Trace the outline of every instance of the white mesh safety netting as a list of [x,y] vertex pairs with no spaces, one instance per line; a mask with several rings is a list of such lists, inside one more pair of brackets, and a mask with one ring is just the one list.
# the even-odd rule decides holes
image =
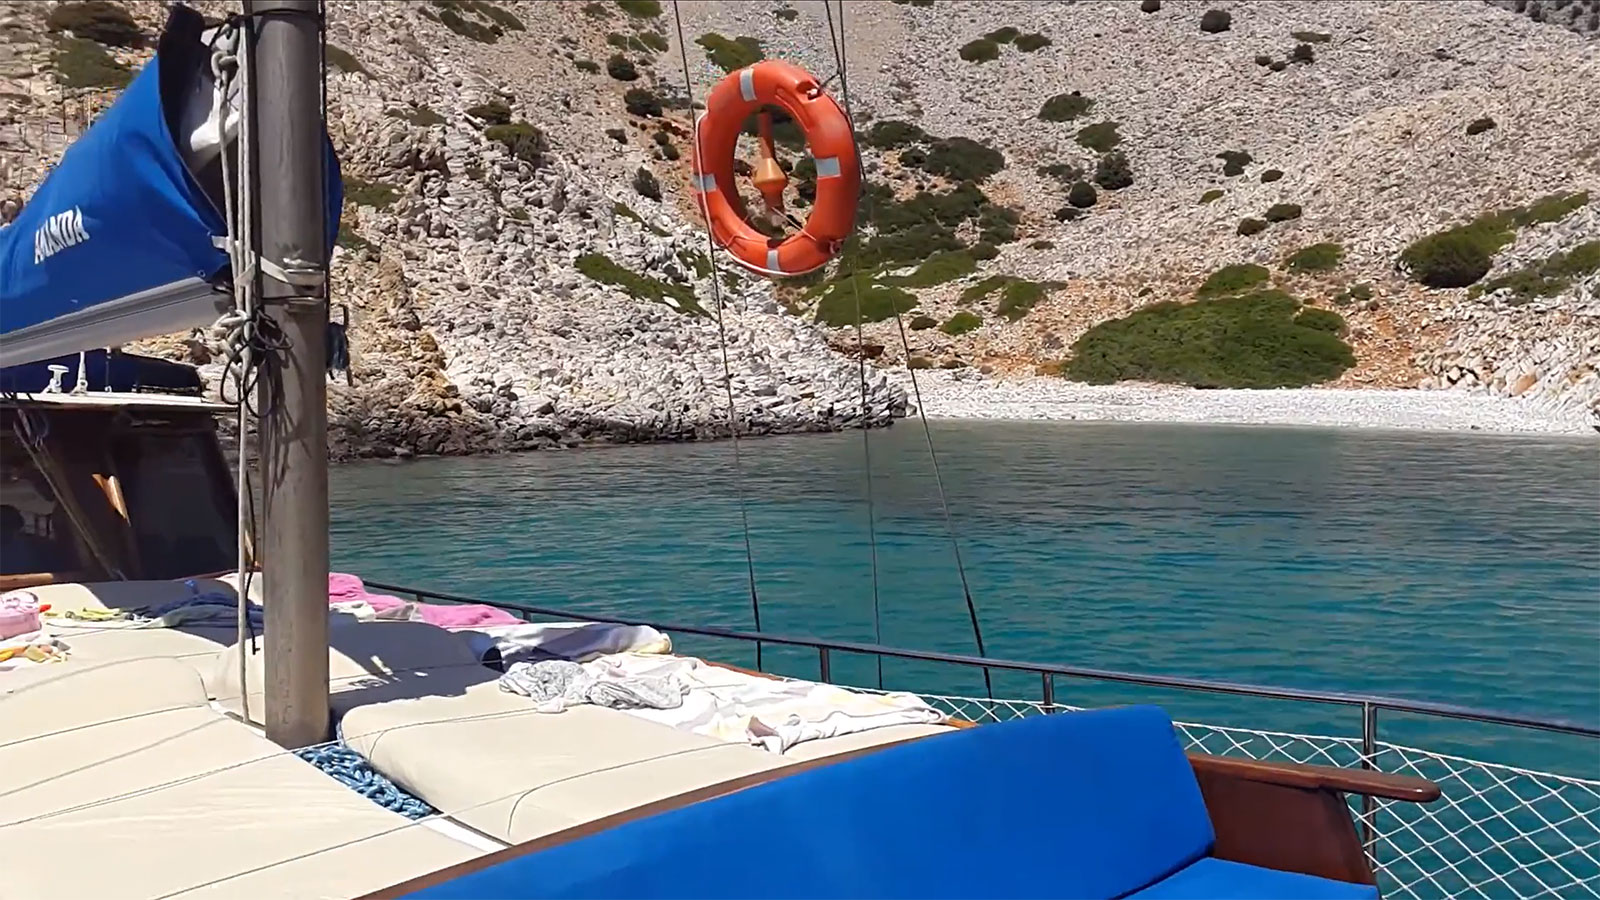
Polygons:
[[[1457,757],[1379,741],[1369,762],[1373,770],[1426,778],[1441,787],[1441,799],[1429,804],[1375,800],[1370,819],[1372,842],[1369,848],[1383,897],[1422,900],[1442,898],[1600,898],[1600,781],[1545,773]],[[1218,755],[1354,768],[1363,766],[1360,738],[1318,736],[1193,723],[1176,723],[1188,750]],[[1043,703],[919,694],[931,704],[952,716],[977,723],[1003,721],[1048,711]],[[1362,822],[1360,798],[1351,797],[1352,813]],[[1073,709],[1057,704],[1049,712]]]

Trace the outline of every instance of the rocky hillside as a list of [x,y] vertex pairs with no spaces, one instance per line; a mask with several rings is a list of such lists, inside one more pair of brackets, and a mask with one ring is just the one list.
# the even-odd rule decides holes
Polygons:
[[[834,270],[778,288],[713,263],[687,193],[689,105],[729,69],[761,57],[791,58],[827,79],[837,68],[822,2],[679,2],[688,86],[671,2],[330,2],[331,125],[350,184],[335,283],[353,318],[354,386],[332,392],[336,448],[342,455],[456,452],[725,433],[729,422],[713,282],[718,281],[735,404],[745,428],[770,431],[842,427],[903,413],[905,396],[881,366],[974,366],[998,376],[1041,369],[1087,380],[1150,379],[1209,385],[1327,384],[1488,391],[1577,410],[1600,403],[1600,105],[1586,101],[1583,85],[1600,82],[1600,44],[1587,28],[1589,5],[1434,2],[975,2],[900,0],[834,6],[868,177],[861,234]],[[53,149],[50,121],[102,102],[123,68],[147,55],[137,38],[65,28],[54,3],[0,3],[0,180],[22,197]],[[793,206],[803,214],[811,169],[800,144],[786,143]],[[160,25],[162,3],[118,2],[145,37]],[[1436,274],[1436,247],[1466,246],[1467,273]],[[861,293],[866,346],[855,347],[856,293]],[[856,353],[872,358],[863,407]],[[202,341],[172,341],[166,349],[204,356]]]

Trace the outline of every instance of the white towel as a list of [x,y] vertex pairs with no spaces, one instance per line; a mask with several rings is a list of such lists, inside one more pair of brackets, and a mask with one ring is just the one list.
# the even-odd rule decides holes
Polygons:
[[682,705],[669,709],[629,709],[629,713],[664,724],[730,742],[752,744],[779,754],[802,742],[861,732],[894,725],[943,723],[947,717],[910,693],[864,693],[809,681],[760,677],[712,665],[696,658],[617,654],[599,658],[588,665],[605,665],[609,670],[642,677],[671,678],[688,688]]

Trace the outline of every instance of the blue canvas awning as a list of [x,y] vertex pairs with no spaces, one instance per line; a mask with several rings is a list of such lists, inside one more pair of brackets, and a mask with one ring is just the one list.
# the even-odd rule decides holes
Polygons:
[[[220,199],[208,195],[173,139],[179,107],[209,63],[198,13],[176,5],[163,34],[156,58],[146,65],[120,97],[68,151],[11,225],[0,229],[0,366],[16,365],[210,324],[233,303],[227,287],[229,262],[216,241],[225,235]],[[337,233],[341,184],[329,144],[329,247]]]

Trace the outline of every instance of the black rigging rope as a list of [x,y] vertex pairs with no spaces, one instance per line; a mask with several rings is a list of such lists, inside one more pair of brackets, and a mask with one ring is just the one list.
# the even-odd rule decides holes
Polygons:
[[[944,519],[971,624],[979,657],[987,657],[978,614],[960,551],[958,537],[950,510],[947,494],[939,466],[938,459],[921,396],[916,369],[909,365],[911,352],[902,316],[897,304],[890,303],[906,358],[919,418],[922,426],[939,494]],[[840,79],[846,114],[854,135],[854,123],[850,111],[848,78],[843,36],[844,21],[843,0],[838,0],[840,12],[839,37],[834,36],[832,3],[824,3]],[[986,666],[983,670],[986,694],[993,700],[992,675]],[[850,281],[857,292],[858,322],[858,345],[859,341],[859,288],[853,276]],[[864,192],[868,210],[867,220],[872,220],[870,192]]]
[[[872,475],[872,459],[870,443],[871,415],[867,394],[866,359],[861,298],[858,281],[853,275],[850,279],[855,301],[855,331],[857,339],[858,375],[860,391],[867,514],[872,581],[872,609],[875,644],[882,645],[879,562],[875,530],[875,505]],[[840,0],[840,34],[836,36],[831,2],[824,2],[825,14],[836,67],[835,76],[840,78],[844,108],[854,138],[854,124],[847,79],[842,37],[843,23],[843,0]],[[882,689],[884,685],[882,655],[877,655],[877,686]]]
[[[754,629],[758,634],[761,630],[760,609],[747,507],[743,486],[743,472],[737,412],[733,396],[728,351],[728,340],[724,325],[723,306],[720,288],[721,276],[717,261],[717,249],[708,226],[706,233],[707,251],[712,267],[712,287],[716,320],[720,341],[730,429],[735,467],[735,482],[741,521]],[[685,82],[695,156],[700,156],[699,121],[694,115],[694,94],[678,2],[673,0],[672,5]],[[762,670],[762,644],[759,640],[756,644],[756,670]],[[701,207],[709,225],[709,218],[702,198]]]

